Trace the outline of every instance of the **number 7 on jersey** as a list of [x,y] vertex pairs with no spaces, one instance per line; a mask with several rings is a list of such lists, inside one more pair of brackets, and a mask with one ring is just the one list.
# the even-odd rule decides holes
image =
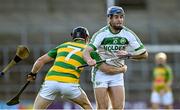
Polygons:
[[65,58],[66,61],[68,61],[72,55],[76,53],[77,52],[81,51],[81,48],[70,46],[68,46],[68,48],[72,48],[73,50],[70,52],[69,53]]

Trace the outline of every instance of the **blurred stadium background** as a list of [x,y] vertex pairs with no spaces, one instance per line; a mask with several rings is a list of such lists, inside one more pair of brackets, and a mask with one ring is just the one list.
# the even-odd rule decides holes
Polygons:
[[[180,0],[0,0],[0,69],[2,70],[9,62],[13,57],[15,55],[16,47],[21,44],[27,45],[30,49],[31,53],[29,58],[21,62],[9,70],[2,79],[0,77],[0,109],[14,109],[31,108],[36,95],[39,90],[45,75],[48,69],[53,63],[47,64],[38,75],[36,81],[31,84],[25,91],[21,97],[21,103],[18,105],[9,107],[5,105],[6,101],[12,98],[26,81],[26,75],[30,71],[35,60],[40,56],[44,54],[50,49],[66,41],[71,40],[70,33],[73,28],[80,25],[88,28],[91,35],[106,24],[106,10],[108,6],[115,4],[123,7],[126,14],[126,26],[133,30],[138,35],[149,51],[149,59],[141,62],[127,61],[128,69],[127,73],[125,75],[126,99],[126,108],[134,109],[141,108],[145,109],[150,107],[149,99],[150,100],[151,85],[152,69],[154,65],[154,60],[153,58],[155,53],[161,51],[166,52],[168,56],[168,62],[173,69],[174,77],[173,85],[172,85],[174,96],[174,108],[180,108],[180,73],[180,56],[179,58],[180,46],[179,44],[180,40]],[[92,84],[90,80],[90,68],[86,68],[81,77],[81,84],[94,106],[95,106]],[[63,101],[59,96],[50,108],[62,108],[70,109],[78,107],[70,103]]]

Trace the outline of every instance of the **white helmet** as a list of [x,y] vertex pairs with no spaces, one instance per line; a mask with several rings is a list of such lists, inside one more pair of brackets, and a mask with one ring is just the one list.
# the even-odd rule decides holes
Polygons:
[[155,55],[155,59],[161,59],[166,60],[167,59],[167,55],[163,52],[160,52]]

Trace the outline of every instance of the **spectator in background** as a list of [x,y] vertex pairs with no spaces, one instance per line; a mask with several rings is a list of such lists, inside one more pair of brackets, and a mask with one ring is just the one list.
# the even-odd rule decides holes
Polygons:
[[155,61],[156,65],[153,70],[153,77],[152,90],[151,99],[152,109],[159,109],[161,104],[166,108],[164,109],[173,109],[173,96],[171,88],[173,78],[172,71],[171,67],[167,64],[167,55],[165,53],[161,52],[155,55]]

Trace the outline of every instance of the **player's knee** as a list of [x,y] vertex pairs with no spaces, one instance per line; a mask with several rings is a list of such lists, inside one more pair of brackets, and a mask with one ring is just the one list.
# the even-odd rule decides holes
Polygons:
[[87,109],[92,109],[92,108],[91,104],[86,96],[82,96],[78,102],[77,102],[82,108]]
[[152,109],[159,109],[159,104],[154,104],[153,102],[152,107]]
[[118,104],[113,104],[112,107],[112,109],[123,109],[124,107],[124,103],[116,103]]
[[108,103],[97,103],[97,109],[108,109]]
[[173,109],[173,106],[171,105],[165,105],[164,108],[167,109]]
[[122,105],[118,106],[113,106],[112,109],[118,109],[120,110],[124,109],[124,106]]
[[81,102],[80,105],[82,108],[87,109],[92,109],[92,107],[90,103],[91,102],[89,102],[85,100]]
[[97,109],[108,109],[108,106],[103,105],[99,105],[98,104]]
[[88,103],[86,103],[81,106],[85,109],[92,109],[92,106]]

